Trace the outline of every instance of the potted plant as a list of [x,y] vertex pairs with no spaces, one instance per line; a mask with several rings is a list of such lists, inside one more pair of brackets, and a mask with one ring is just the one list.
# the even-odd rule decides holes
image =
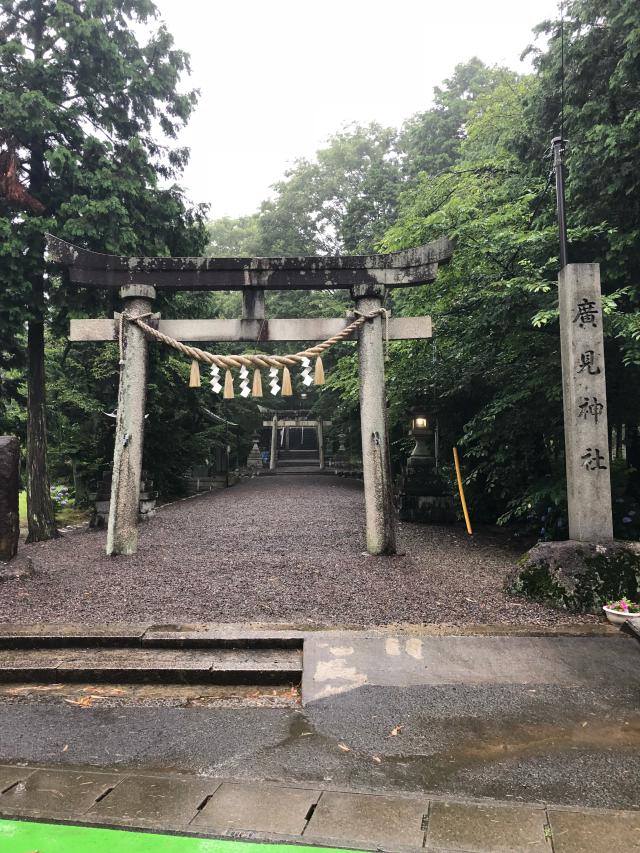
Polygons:
[[628,598],[624,597],[619,600],[610,602],[606,605],[603,608],[609,621],[614,624],[622,624],[628,620],[640,625],[640,604],[632,602]]

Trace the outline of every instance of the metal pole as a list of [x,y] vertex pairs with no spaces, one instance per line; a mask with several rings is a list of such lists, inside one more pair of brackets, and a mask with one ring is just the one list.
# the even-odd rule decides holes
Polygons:
[[561,137],[554,137],[552,141],[553,155],[553,164],[555,175],[557,206],[557,215],[559,234],[560,248],[559,253],[560,269],[562,269],[568,264],[567,251],[567,235],[565,201],[564,172],[564,166],[563,157],[566,144],[566,140]]

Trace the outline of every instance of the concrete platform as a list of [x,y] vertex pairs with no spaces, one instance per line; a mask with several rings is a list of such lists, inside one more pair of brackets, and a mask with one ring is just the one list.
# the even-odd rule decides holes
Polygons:
[[629,688],[640,688],[640,646],[623,635],[600,637],[447,636],[393,635],[371,637],[353,632],[335,632],[330,635],[317,635],[306,639],[303,681],[303,700],[305,704],[367,685],[403,687],[422,685],[554,685],[579,688],[596,684],[613,686],[623,683]]

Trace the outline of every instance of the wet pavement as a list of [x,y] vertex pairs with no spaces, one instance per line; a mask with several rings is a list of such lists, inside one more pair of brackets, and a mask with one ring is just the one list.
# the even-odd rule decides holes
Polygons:
[[0,693],[0,761],[5,763],[52,764],[74,767],[196,774],[233,779],[319,786],[326,790],[351,789],[394,795],[433,793],[442,796],[495,798],[517,802],[537,801],[583,807],[640,809],[640,644],[621,634],[580,637],[428,637],[418,631],[367,636],[356,632],[315,633],[305,639],[303,707],[277,702],[226,706],[187,702],[182,704],[159,695],[143,704],[94,691],[86,702],[52,691],[42,696]]

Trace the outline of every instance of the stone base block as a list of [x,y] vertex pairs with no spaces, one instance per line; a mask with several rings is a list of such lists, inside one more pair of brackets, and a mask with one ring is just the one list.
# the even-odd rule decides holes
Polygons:
[[0,562],[0,583],[11,580],[21,579],[32,575],[35,571],[32,559],[29,557],[16,556],[10,562]]
[[452,496],[447,495],[420,495],[401,493],[399,516],[401,520],[422,523],[452,523],[457,519]]
[[507,582],[507,591],[523,594],[532,599],[577,612],[601,612],[601,606],[612,600],[625,596],[637,602],[640,597],[640,543],[620,541],[608,543],[588,543],[571,540],[567,541],[538,543],[523,557]]

